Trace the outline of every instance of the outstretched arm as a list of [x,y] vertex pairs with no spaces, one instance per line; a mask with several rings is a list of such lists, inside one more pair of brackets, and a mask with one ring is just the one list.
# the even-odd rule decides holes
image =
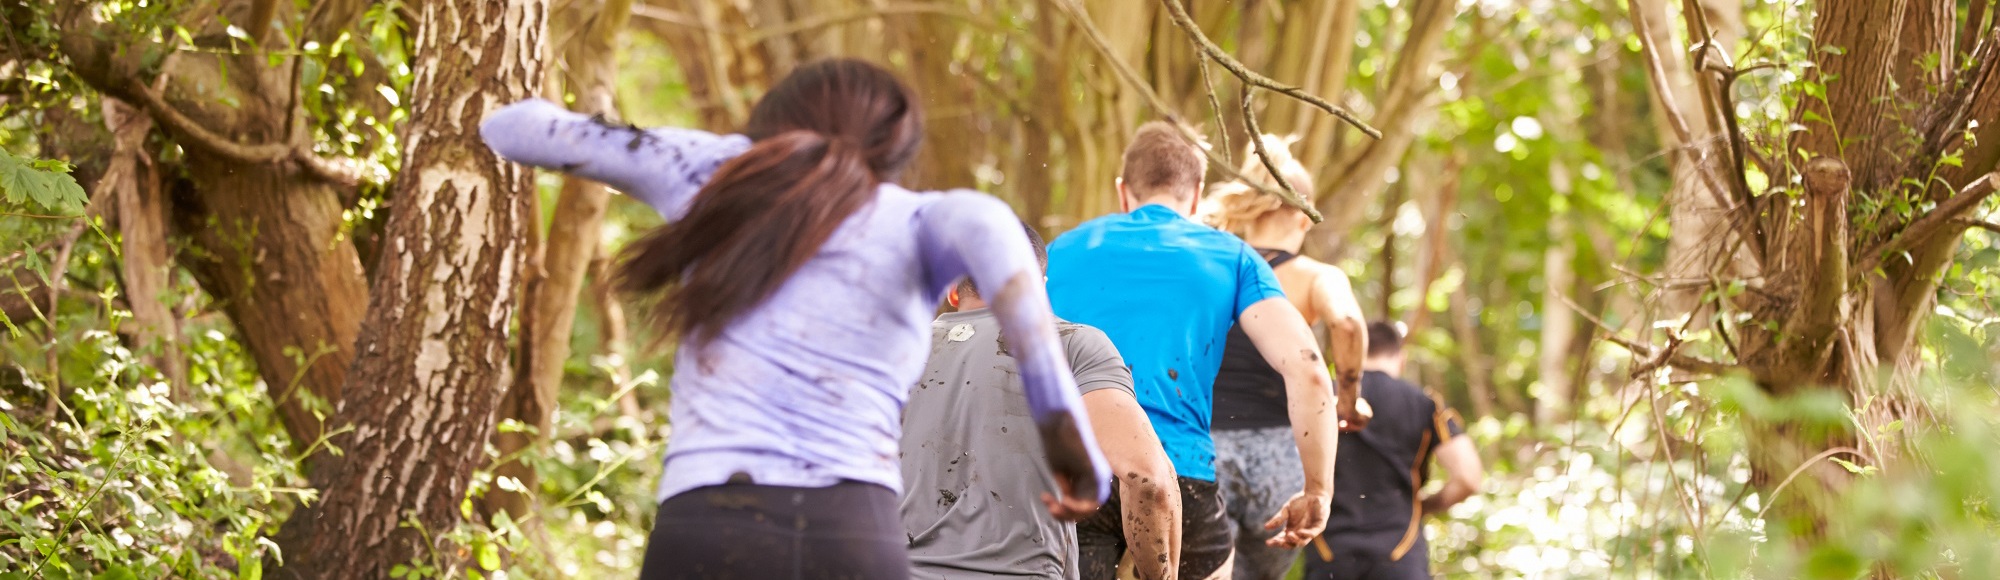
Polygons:
[[1305,474],[1305,488],[1287,503],[1283,511],[1266,523],[1266,528],[1282,530],[1266,543],[1286,547],[1298,547],[1319,534],[1324,528],[1330,507],[1337,442],[1335,400],[1329,375],[1316,340],[1298,310],[1284,297],[1273,297],[1253,304],[1239,316],[1238,323],[1269,364],[1280,373],[1284,380],[1291,424]]
[[993,197],[967,191],[938,194],[919,215],[918,242],[923,251],[929,289],[939,294],[963,277],[969,276],[994,308],[1020,370],[1030,411],[1040,429],[1049,460],[1067,497],[1050,508],[1060,517],[1081,518],[1109,494],[1106,462],[1091,437],[1088,419],[1081,411],[1079,395],[1056,330],[1043,279],[1029,243],[1010,207]]
[[547,100],[531,99],[509,105],[486,115],[480,126],[481,138],[501,157],[518,163],[565,172],[602,182],[651,205],[671,222],[683,216],[695,195],[721,165],[747,150],[752,142],[742,135],[717,135],[692,129],[666,128],[644,129],[571,112]]
[[1336,385],[1338,400],[1337,407],[1343,430],[1358,431],[1366,425],[1368,417],[1354,408],[1360,401],[1361,366],[1367,350],[1367,332],[1360,306],[1353,293],[1349,277],[1336,266],[1321,264],[1312,284],[1310,302],[1328,329],[1329,347],[1327,355],[1337,369]]

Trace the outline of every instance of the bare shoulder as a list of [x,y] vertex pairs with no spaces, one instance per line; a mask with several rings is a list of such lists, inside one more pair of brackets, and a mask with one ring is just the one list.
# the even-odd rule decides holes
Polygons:
[[1316,281],[1323,278],[1332,277],[1339,281],[1348,281],[1348,274],[1338,266],[1326,263],[1310,257],[1302,255],[1289,262],[1298,266],[1301,270],[1310,274]]

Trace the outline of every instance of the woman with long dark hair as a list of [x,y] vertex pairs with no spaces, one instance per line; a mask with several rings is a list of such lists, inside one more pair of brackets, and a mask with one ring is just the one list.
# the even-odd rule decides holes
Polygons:
[[900,411],[929,353],[930,321],[943,292],[966,275],[992,293],[1061,494],[1041,498],[1057,516],[1072,520],[1094,509],[1109,490],[1105,462],[1093,443],[1047,302],[1040,271],[1017,220],[1005,204],[976,192],[913,193],[893,183],[919,150],[923,117],[913,93],[889,72],[859,60],[830,60],[799,67],[758,102],[742,135],[717,135],[687,129],[639,129],[587,118],[541,100],[513,104],[489,115],[480,129],[490,148],[506,159],[598,180],[655,206],[670,223],[624,250],[617,273],[622,289],[652,300],[650,318],[679,341],[669,417],[674,428],[658,493],[660,504],[641,578],[903,578],[908,576],[907,540],[898,519]]

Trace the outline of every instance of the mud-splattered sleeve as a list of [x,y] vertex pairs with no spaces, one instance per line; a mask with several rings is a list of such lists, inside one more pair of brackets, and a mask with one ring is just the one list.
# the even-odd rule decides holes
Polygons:
[[1099,499],[1109,494],[1108,466],[1094,442],[1063,344],[1059,340],[1040,268],[1020,224],[1010,207],[993,197],[969,191],[936,194],[919,215],[918,240],[923,256],[928,290],[939,293],[968,275],[993,306],[1020,370],[1031,415],[1040,424],[1047,424],[1065,413],[1075,421],[1098,478]]
[[571,112],[547,100],[531,99],[503,107],[487,115],[481,125],[481,136],[489,147],[506,160],[556,170],[603,182],[654,207],[671,222],[683,216],[695,195],[721,165],[750,148],[750,139],[740,135],[719,135],[691,129],[669,128],[645,129]]

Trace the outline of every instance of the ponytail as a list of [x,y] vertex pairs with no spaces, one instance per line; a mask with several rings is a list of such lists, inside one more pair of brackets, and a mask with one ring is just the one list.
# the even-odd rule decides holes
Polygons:
[[683,220],[659,228],[622,252],[619,287],[626,292],[652,298],[649,317],[670,335],[691,338],[698,344],[714,338],[729,323],[769,297],[819,249],[849,216],[871,201],[879,181],[858,144],[796,129],[757,142],[750,150],[722,166],[696,197]]
[[653,302],[649,317],[665,331],[663,338],[680,337],[700,344],[715,338],[733,321],[767,299],[812,257],[849,217],[872,201],[878,184],[894,180],[915,155],[922,133],[922,115],[914,94],[891,73],[874,65],[854,59],[830,59],[801,66],[772,87],[757,103],[743,132],[755,142],[747,152],[722,165],[695,197],[685,217],[651,233],[622,252],[618,275],[620,289]]

